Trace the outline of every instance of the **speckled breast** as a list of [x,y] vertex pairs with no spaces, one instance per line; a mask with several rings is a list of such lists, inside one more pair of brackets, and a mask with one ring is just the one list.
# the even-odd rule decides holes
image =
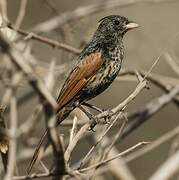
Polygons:
[[93,97],[99,94],[105,90],[111,84],[118,74],[121,67],[121,66],[122,65],[115,61],[109,61],[109,62],[104,64],[101,68],[96,75],[91,78],[87,86],[84,90],[88,92],[87,93],[92,95],[92,97]]
[[104,60],[104,62],[102,66],[101,67],[89,81],[85,88],[82,89],[80,94],[78,95],[84,100],[88,100],[92,98],[93,98],[101,93],[105,90],[107,89],[117,76],[121,68],[122,61],[123,57],[123,46],[121,45],[116,47],[112,49],[107,49],[107,50],[102,52]]

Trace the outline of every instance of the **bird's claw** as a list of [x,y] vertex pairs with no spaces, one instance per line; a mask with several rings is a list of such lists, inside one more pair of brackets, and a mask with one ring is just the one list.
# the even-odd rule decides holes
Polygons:
[[105,118],[104,116],[104,123],[106,124],[110,124],[110,118],[106,116]]
[[148,91],[150,88],[150,86],[148,81],[146,81],[146,86],[145,87]]
[[110,124],[110,119],[113,114],[114,113],[110,110],[106,110],[107,112],[107,114],[104,118],[104,120],[106,124]]
[[91,118],[92,121],[89,128],[89,132],[90,131],[96,132],[95,131],[94,129],[98,122],[97,121],[94,117],[92,120]]

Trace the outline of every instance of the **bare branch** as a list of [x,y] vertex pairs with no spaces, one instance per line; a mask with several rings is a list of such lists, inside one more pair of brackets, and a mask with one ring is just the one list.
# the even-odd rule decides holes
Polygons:
[[18,15],[15,23],[15,27],[18,28],[20,27],[25,16],[27,4],[27,0],[21,0],[20,2],[20,6]]
[[[139,83],[133,92],[121,103],[111,110],[112,114],[114,114],[118,113],[128,105],[131,101],[135,99],[135,98],[146,86],[146,81],[144,80],[140,81]],[[105,111],[96,116],[99,118],[102,118],[109,115],[109,112],[107,111]]]
[[[96,3],[91,5],[78,7],[78,8],[72,11],[63,13],[56,17],[48,20],[37,25],[33,28],[33,31],[40,33],[46,33],[52,31],[62,25],[73,20],[76,20],[82,17],[84,17],[98,12],[103,11],[114,8],[119,7],[130,6],[128,5],[139,4],[141,1],[142,3],[145,1],[141,0],[122,0],[120,1],[116,0],[113,0],[109,1],[103,1],[99,3]],[[145,3],[158,3],[167,2],[171,2],[171,0],[146,0]]]
[[71,142],[71,144],[70,142],[67,148],[64,157],[65,155],[65,159],[68,164],[69,159],[70,161],[71,154],[78,141],[85,136],[86,133],[89,132],[88,130],[90,126],[90,124],[86,124],[83,126],[82,127],[75,136]]
[[149,179],[150,180],[168,180],[173,179],[173,176],[177,174],[178,174],[179,164],[179,151],[178,151],[173,155],[163,164],[161,166]]
[[141,150],[137,151],[130,155],[125,158],[125,161],[128,162],[129,162],[149,152],[161,145],[162,143],[166,142],[175,136],[179,133],[179,126],[177,126],[177,127],[168,132],[155,140],[152,144],[146,147]]
[[145,142],[140,142],[128,149],[127,149],[124,151],[120,153],[115,156],[105,160],[101,162],[86,168],[78,170],[80,171],[78,172],[83,172],[91,170],[91,169],[100,167],[110,162],[111,161],[121,157],[131,152],[140,147],[144,145],[147,145],[151,143],[152,142],[147,142],[143,141]]
[[[110,174],[117,179],[131,180],[135,180],[135,178],[129,167],[127,165],[123,160],[122,158],[118,158],[113,161],[111,161],[104,166],[100,168],[96,167],[97,168],[92,169],[89,171],[85,172],[86,176],[87,177],[91,178],[96,176],[101,175],[106,171],[110,172]],[[98,156],[103,156],[104,158],[105,151],[104,151],[107,146],[111,143],[111,137],[106,136],[101,144],[101,145],[97,151],[97,153],[95,157],[93,157],[94,161],[90,161],[92,162],[90,163],[93,167],[93,165],[101,162],[106,159],[99,158],[101,157]],[[114,146],[111,150],[109,154],[109,157],[113,157],[119,154],[119,150]],[[96,141],[98,140],[98,136],[94,135],[96,136],[94,137]],[[99,159],[99,162],[96,161]]]
[[78,120],[76,116],[74,116],[73,121],[73,125],[70,133],[69,144],[72,143],[74,137],[76,136],[78,123],[77,122]]
[[54,48],[62,49],[68,52],[78,55],[80,52],[81,51],[69,45],[62,43],[59,42],[48,38],[46,37],[41,36],[32,32],[28,32],[20,29],[18,29],[15,27],[9,24],[8,27],[13,30],[19,33],[24,36],[26,36],[26,39],[33,39],[46,44]]
[[155,114],[162,108],[172,100],[179,92],[179,86],[178,86],[174,88],[173,89],[170,93],[166,94],[163,95],[155,99],[150,102],[145,106],[135,112],[130,115],[128,115],[129,122],[127,126],[123,132],[121,136],[121,139],[125,138],[128,135],[132,132],[138,127],[141,125],[152,116]]
[[49,92],[47,88],[45,87],[43,82],[38,78],[32,68],[28,65],[26,60],[23,57],[8,41],[3,35],[4,34],[0,33],[0,43],[3,50],[6,53],[10,56],[11,60],[16,66],[18,68],[27,76],[29,82],[32,86],[38,93],[40,96],[47,100],[50,105],[55,109],[58,107],[56,102]]
[[81,169],[82,165],[83,167],[86,162],[87,164],[87,162],[95,149],[97,146],[103,139],[108,132],[118,119],[121,115],[123,113],[121,112],[119,113],[115,116],[112,116],[111,120],[112,122],[110,124],[98,140],[92,147],[81,161],[80,166],[79,165],[78,169]]
[[10,136],[8,137],[10,138],[9,141],[9,150],[8,161],[7,172],[5,177],[4,180],[8,180],[12,179],[15,169],[16,163],[16,151],[17,145],[16,141],[17,125],[18,121],[17,112],[16,99],[14,95],[14,93],[11,97],[10,104],[10,116],[11,114],[10,120],[11,126],[9,132]]
[[164,56],[166,60],[166,61],[170,66],[175,73],[179,76],[179,68],[178,64],[177,64],[169,53],[165,53]]
[[[127,117],[123,117],[125,118],[124,121],[121,126],[119,130],[114,137],[106,152],[105,153],[104,158],[103,159],[107,157],[108,157],[109,154],[111,150],[115,144],[118,140],[122,133],[127,123],[128,122]],[[124,114],[123,116],[125,116]]]
[[[7,21],[7,1],[5,0],[0,0],[0,16],[2,15],[2,16],[3,21]],[[0,17],[0,18],[1,18],[1,17]]]

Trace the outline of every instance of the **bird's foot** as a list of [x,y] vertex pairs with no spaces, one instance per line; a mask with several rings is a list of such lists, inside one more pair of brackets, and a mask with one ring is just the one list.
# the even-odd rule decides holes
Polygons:
[[94,128],[98,123],[99,122],[98,118],[85,109],[84,110],[83,106],[79,105],[77,106],[84,112],[91,122],[90,125],[89,130],[95,132],[94,129]]
[[104,117],[104,124],[110,124],[110,118],[108,117]]
[[98,124],[96,123],[98,122],[94,121],[90,124],[89,131],[91,131],[95,132],[94,127]]
[[107,114],[104,118],[105,125],[106,124],[110,124],[110,120],[112,115],[114,114],[113,111],[112,111],[109,109],[105,110],[104,111],[104,112],[107,111]]
[[95,116],[91,116],[93,117],[90,117],[91,123],[90,124],[89,131],[91,131],[95,132],[94,127],[95,129],[95,127],[98,123],[99,121],[98,120]]

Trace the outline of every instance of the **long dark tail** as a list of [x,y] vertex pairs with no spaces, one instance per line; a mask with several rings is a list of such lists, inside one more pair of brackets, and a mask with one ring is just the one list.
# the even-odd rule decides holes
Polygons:
[[[46,141],[44,140],[47,140],[48,129],[46,129],[41,138],[36,148],[32,158],[29,165],[27,169],[27,170],[28,175],[31,171],[38,158],[42,144]],[[65,107],[61,110],[60,111],[57,116],[57,126],[65,119],[66,119],[71,112],[76,107],[72,107],[68,108]],[[47,143],[49,142],[45,143],[44,150],[45,152],[45,150],[48,146],[49,143]]]
[[28,175],[31,171],[38,157],[40,150],[41,146],[46,139],[48,131],[48,129],[46,129],[41,138],[36,148],[32,158],[29,165],[27,169],[27,170]]

